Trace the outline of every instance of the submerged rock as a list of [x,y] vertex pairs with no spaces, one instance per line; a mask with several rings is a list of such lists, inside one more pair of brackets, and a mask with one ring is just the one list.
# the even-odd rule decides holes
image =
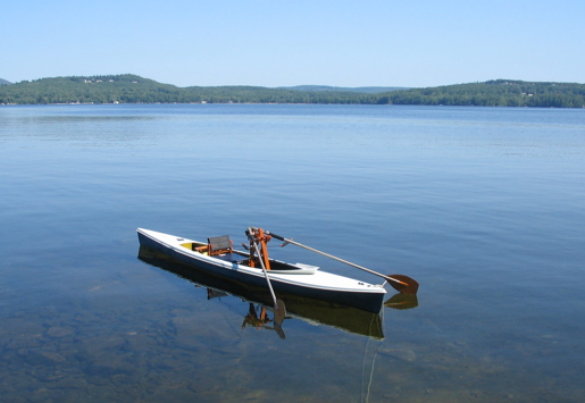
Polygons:
[[73,333],[73,329],[72,329],[68,327],[55,326],[51,326],[47,331],[47,335],[51,337],[58,338],[64,337],[69,335]]
[[60,363],[66,361],[65,357],[58,353],[46,351],[47,352],[41,352],[40,354],[47,359],[52,362],[56,363]]
[[416,360],[416,353],[412,349],[408,348],[384,348],[380,350],[380,354],[388,356],[404,361],[408,362],[412,362]]

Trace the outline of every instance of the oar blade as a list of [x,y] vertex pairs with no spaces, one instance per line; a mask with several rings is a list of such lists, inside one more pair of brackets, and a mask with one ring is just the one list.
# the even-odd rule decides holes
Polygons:
[[276,326],[280,327],[282,324],[285,318],[286,314],[286,308],[283,300],[279,299],[276,300],[276,304],[274,307],[274,322]]
[[286,336],[281,326],[275,325],[274,328],[275,331],[282,340],[286,339]]
[[405,275],[399,274],[392,274],[387,276],[394,279],[400,281],[400,283],[392,281],[388,282],[393,288],[400,292],[404,294],[411,294],[416,295],[418,290],[419,286],[418,282],[411,278]]

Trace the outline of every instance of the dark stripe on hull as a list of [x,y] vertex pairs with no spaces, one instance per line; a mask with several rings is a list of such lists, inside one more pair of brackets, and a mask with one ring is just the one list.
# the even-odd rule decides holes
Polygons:
[[[380,293],[362,293],[342,291],[331,291],[283,283],[271,278],[271,282],[275,292],[296,295],[353,307],[370,312],[377,313],[381,310],[383,299],[386,294]],[[266,278],[259,276],[255,276],[236,270],[229,269],[193,258],[175,251],[156,241],[138,232],[140,245],[161,253],[167,258],[171,259],[179,263],[188,265],[194,269],[219,278],[232,281],[261,289],[266,289]]]

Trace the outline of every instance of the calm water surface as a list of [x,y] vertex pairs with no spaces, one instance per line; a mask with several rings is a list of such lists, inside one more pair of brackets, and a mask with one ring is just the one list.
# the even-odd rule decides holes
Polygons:
[[[0,107],[0,358],[0,401],[306,401],[310,402],[455,401],[585,401],[585,303],[583,298],[585,253],[585,110],[269,105],[116,105]],[[268,327],[242,326],[250,304],[230,295],[209,300],[206,288],[138,259],[137,226],[200,239],[228,233],[239,245],[249,225],[260,226],[383,272],[407,274],[421,282],[417,307],[410,309],[383,308],[382,340],[322,320],[292,316],[284,321],[285,340]],[[374,277],[290,246],[284,249],[272,247],[276,257],[320,265],[324,269],[378,283]]]

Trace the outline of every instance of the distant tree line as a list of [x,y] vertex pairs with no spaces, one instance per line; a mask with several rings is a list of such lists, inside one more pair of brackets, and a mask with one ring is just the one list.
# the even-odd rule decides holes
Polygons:
[[105,76],[47,78],[0,86],[0,104],[44,104],[67,103],[304,103],[327,104],[373,104],[509,106],[575,108],[585,108],[585,85],[566,83],[544,83],[502,80],[419,89],[399,89],[388,92],[358,92],[351,90],[318,88],[318,90],[291,88],[273,88],[245,86],[191,87],[181,88],[128,74]]
[[530,82],[506,80],[494,80],[483,83],[465,84],[419,89],[404,90],[381,96],[380,103],[419,105],[454,105],[526,107],[585,108],[585,84]]
[[196,103],[202,102],[217,103],[375,103],[374,99],[366,94],[336,91],[322,91],[316,92],[245,86],[194,87],[181,88],[132,75],[118,75],[114,76],[68,77],[48,78],[2,86],[0,90],[0,104],[42,104],[65,103]]

